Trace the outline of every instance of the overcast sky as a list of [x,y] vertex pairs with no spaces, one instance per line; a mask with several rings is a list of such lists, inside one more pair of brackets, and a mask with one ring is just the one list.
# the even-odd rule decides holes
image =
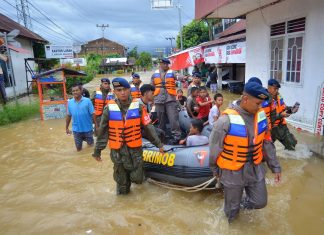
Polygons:
[[[32,19],[32,30],[45,38],[54,44],[70,44],[74,41],[71,37],[80,41],[85,42],[102,37],[102,33],[101,29],[96,27],[96,24],[109,24],[109,28],[105,29],[105,37],[129,47],[130,49],[137,45],[142,52],[143,50],[152,51],[158,47],[169,47],[171,43],[164,38],[169,37],[176,37],[179,31],[179,23],[178,12],[176,8],[165,10],[151,10],[150,0],[28,0],[31,4],[29,8]],[[194,0],[180,0],[182,7],[182,24],[188,24],[194,17]],[[17,14],[15,9],[6,2],[7,1],[14,5],[16,0],[0,0],[0,12],[17,21]],[[54,25],[42,15],[34,9],[32,5],[36,7],[64,30],[72,34],[68,36]],[[41,22],[53,30],[51,30],[40,24]]]

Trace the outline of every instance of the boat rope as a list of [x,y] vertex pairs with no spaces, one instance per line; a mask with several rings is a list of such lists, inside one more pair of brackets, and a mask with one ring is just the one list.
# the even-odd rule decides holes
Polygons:
[[160,182],[155,180],[151,178],[148,178],[147,181],[149,182],[165,188],[181,191],[188,192],[196,192],[204,190],[214,190],[218,189],[217,185],[216,183],[214,187],[207,187],[211,184],[216,180],[216,177],[214,177],[198,185],[190,187],[186,186],[177,185],[164,182]]

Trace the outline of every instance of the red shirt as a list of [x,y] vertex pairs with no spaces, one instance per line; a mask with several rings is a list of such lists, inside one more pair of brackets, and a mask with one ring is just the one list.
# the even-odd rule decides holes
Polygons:
[[[203,118],[208,117],[210,111],[211,105],[207,105],[205,106],[199,106],[198,118]],[[204,99],[199,96],[196,99],[197,103],[201,102],[203,103],[211,100],[210,99],[209,97],[205,97]]]

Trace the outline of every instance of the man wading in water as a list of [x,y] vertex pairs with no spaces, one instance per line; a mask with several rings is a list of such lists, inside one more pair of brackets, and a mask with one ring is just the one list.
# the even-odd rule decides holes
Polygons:
[[163,145],[157,135],[152,124],[148,113],[145,106],[141,105],[137,99],[132,99],[130,92],[130,84],[123,78],[116,78],[112,80],[114,91],[117,98],[109,101],[103,112],[100,128],[99,127],[97,142],[92,156],[98,161],[101,161],[101,151],[106,148],[108,140],[109,138],[109,144],[111,160],[114,164],[114,173],[113,177],[117,184],[117,194],[129,194],[131,183],[142,184],[144,177],[142,154],[142,139],[141,128],[143,128],[146,133],[147,139],[149,140],[163,153]]

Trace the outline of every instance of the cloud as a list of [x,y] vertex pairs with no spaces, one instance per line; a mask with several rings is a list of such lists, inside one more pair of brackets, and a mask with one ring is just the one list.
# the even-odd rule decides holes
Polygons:
[[[68,0],[29,0],[33,5],[44,13],[57,24],[63,28],[65,33],[56,27],[30,5],[30,13],[32,17],[50,27],[53,30],[47,29],[36,22],[32,20],[33,30],[54,43],[72,43],[73,40],[65,32],[67,32],[80,41],[85,42],[101,37],[102,33],[101,29],[96,27],[96,24],[109,24],[109,28],[105,29],[105,37],[109,39],[120,43],[131,48],[137,45],[140,50],[151,50],[157,47],[168,47],[171,43],[164,38],[172,36],[176,37],[179,30],[179,25],[178,12],[176,8],[167,10],[151,10],[150,4],[150,0]],[[194,17],[194,0],[182,0],[182,20],[183,24],[189,23]],[[52,30],[60,32],[55,34]]]

